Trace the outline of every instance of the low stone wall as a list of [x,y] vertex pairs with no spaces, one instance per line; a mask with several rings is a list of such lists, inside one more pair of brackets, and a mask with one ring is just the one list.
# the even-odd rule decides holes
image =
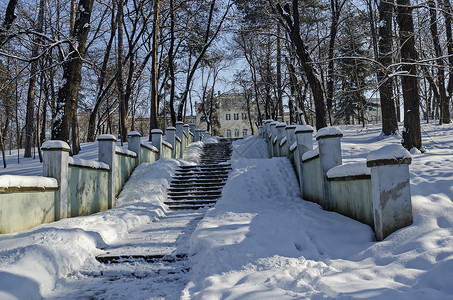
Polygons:
[[65,218],[92,214],[115,206],[116,197],[120,192],[135,168],[141,163],[152,163],[161,158],[183,158],[184,149],[193,141],[194,134],[189,131],[189,125],[180,123],[176,124],[176,129],[172,127],[167,128],[168,135],[164,141],[161,130],[152,130],[152,143],[142,143],[140,134],[136,131],[128,134],[128,151],[116,146],[116,138],[111,135],[102,135],[98,137],[98,161],[85,160],[69,157],[70,148],[65,142],[57,141],[49,141],[42,144],[43,156],[43,176],[14,176],[6,175],[0,176],[0,233],[9,233],[28,229],[43,223],[48,223]]
[[45,223],[51,222],[55,220],[55,195],[58,189],[58,184],[56,179],[50,178],[30,176],[30,177],[7,175],[2,175],[0,178],[0,234],[14,232],[23,230]]
[[337,212],[369,225],[374,229],[377,240],[382,240],[394,231],[411,224],[413,220],[409,179],[409,165],[411,161],[411,157],[408,151],[399,145],[386,146],[379,150],[371,152],[367,157],[366,162],[359,164],[342,165],[341,144],[342,131],[337,127],[329,127],[323,128],[317,132],[318,147],[313,150],[313,129],[306,125],[300,126],[288,125],[270,120],[266,120],[260,130],[262,137],[266,139],[270,156],[287,156],[293,164],[300,184],[301,194],[304,199],[318,203],[325,209]]
[[110,169],[108,165],[105,164],[81,160],[70,159],[68,171],[68,198],[70,203],[68,207],[70,211],[68,216],[73,217],[87,215],[108,209],[108,189],[105,188],[108,186],[108,174]]

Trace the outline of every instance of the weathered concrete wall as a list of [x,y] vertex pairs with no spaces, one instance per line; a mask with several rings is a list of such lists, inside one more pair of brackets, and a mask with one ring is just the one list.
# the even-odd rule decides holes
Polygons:
[[162,142],[161,154],[161,158],[172,158],[172,155],[173,149],[171,145],[165,141]]
[[323,180],[321,172],[321,165],[319,155],[318,155],[303,162],[304,174],[304,185],[305,189],[303,192],[304,198],[317,203],[323,206]]
[[135,156],[125,154],[117,151],[115,157],[116,161],[115,166],[115,181],[116,179],[115,188],[115,196],[118,196],[127,180],[128,180],[132,172],[136,166]]
[[371,152],[367,157],[366,163],[342,165],[341,144],[340,140],[343,135],[339,127],[324,127],[317,132],[318,148],[309,151],[312,147],[312,128],[305,125],[299,126],[287,125],[270,120],[265,120],[261,129],[261,134],[268,144],[269,153],[271,157],[280,156],[287,156],[292,162],[300,183],[301,194],[304,199],[318,203],[325,209],[337,212],[369,225],[374,229],[377,240],[382,240],[393,232],[411,224],[413,220],[411,202],[409,175],[410,153],[400,145],[390,145]]
[[101,169],[96,169],[80,166],[70,165],[68,173],[68,195],[70,206],[70,216],[73,217],[87,215],[108,209],[108,189],[106,188],[108,185],[108,174],[109,170]]
[[57,181],[53,178],[41,177],[37,178],[33,176],[27,179],[32,179],[29,184],[23,183],[23,176],[4,175],[0,177],[1,186],[0,184],[0,234],[14,232],[28,229],[41,224],[55,221],[55,202],[58,185]]
[[345,178],[330,179],[333,206],[333,210],[339,213],[369,225],[370,227],[374,228],[373,211],[373,207],[371,193],[371,176],[367,179],[354,179],[353,177],[349,179]]
[[158,150],[154,146],[145,144],[141,144],[141,162],[144,163],[151,163],[157,161],[159,158],[159,154]]

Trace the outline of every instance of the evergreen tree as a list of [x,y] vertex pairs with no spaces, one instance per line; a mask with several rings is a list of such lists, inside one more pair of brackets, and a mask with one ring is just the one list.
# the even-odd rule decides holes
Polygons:
[[365,47],[367,41],[363,30],[364,22],[357,13],[349,12],[348,21],[340,33],[339,45],[340,43],[339,52],[340,57],[337,67],[337,77],[339,81],[337,100],[335,111],[335,122],[342,121],[347,124],[351,124],[351,121],[357,120],[364,125],[366,121],[366,111],[373,107],[366,98],[365,93],[371,73],[371,67],[368,61],[363,59],[368,53]]

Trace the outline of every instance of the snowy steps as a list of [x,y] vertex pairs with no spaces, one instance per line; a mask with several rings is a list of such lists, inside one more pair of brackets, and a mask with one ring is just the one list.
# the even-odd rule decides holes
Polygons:
[[142,285],[138,281],[149,289],[160,284],[180,286],[188,281],[187,274],[190,270],[189,254],[189,238],[208,208],[216,203],[217,199],[221,197],[221,191],[231,169],[230,165],[226,163],[231,154],[230,142],[222,143],[205,145],[201,163],[196,166],[181,166],[176,172],[167,191],[168,197],[166,203],[170,210],[166,216],[134,229],[116,242],[103,248],[104,253],[95,258],[100,264],[95,268],[80,270],[76,276],[86,288],[76,297],[87,297],[87,299],[102,297],[103,291],[98,291],[98,283],[103,282],[119,283],[126,286],[132,280],[135,284]]
[[195,210],[207,206],[211,206],[215,204],[217,199],[221,197],[221,191],[227,180],[231,167],[227,162],[230,158],[231,154],[231,141],[225,140],[219,143],[205,144],[203,148],[204,152],[200,159],[200,164],[193,166],[180,166],[173,178],[167,191],[168,201],[165,202],[171,210]]

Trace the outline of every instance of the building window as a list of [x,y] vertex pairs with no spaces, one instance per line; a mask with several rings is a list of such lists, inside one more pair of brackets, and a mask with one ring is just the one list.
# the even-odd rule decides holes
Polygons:
[[247,136],[247,129],[243,129],[243,135],[244,137]]
[[247,113],[242,113],[242,120],[246,120],[247,118]]
[[231,115],[232,114],[228,113],[226,115],[226,120],[231,120]]
[[231,137],[231,130],[228,129],[227,132],[227,137]]
[[234,135],[235,137],[239,137],[239,130],[237,129],[235,129]]
[[239,113],[234,113],[234,120],[239,120]]

